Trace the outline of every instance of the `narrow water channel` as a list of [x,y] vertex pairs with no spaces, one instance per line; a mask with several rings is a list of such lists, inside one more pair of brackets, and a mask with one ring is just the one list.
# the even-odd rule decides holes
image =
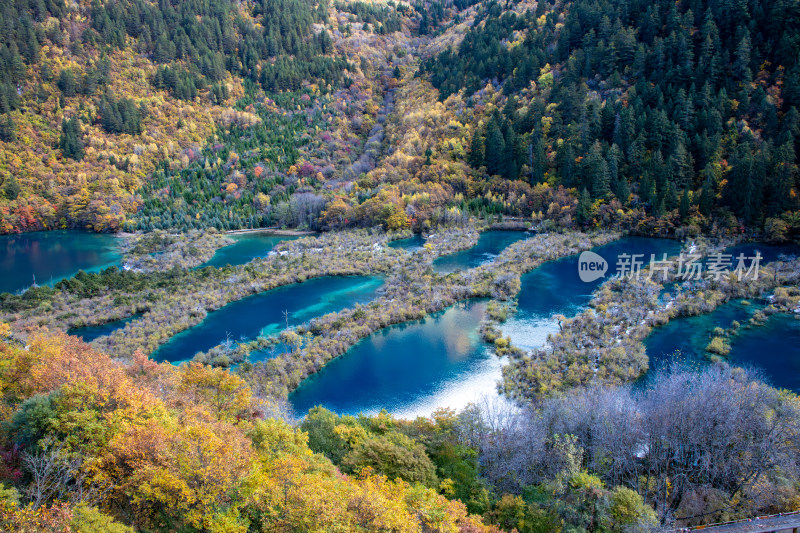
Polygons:
[[203,322],[176,335],[152,355],[154,360],[176,362],[190,360],[198,351],[205,351],[229,339],[234,342],[244,339],[252,339],[260,335],[272,335],[286,327],[287,321],[289,326],[297,325],[317,316],[351,307],[358,303],[366,303],[376,298],[383,281],[376,277],[347,276],[337,277],[331,276],[311,279],[305,282],[282,287],[244,298],[209,313]]

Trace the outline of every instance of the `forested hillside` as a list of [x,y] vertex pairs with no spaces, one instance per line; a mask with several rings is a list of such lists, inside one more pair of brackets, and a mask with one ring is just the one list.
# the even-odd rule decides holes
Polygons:
[[723,224],[766,225],[779,236],[797,229],[797,154],[800,147],[800,40],[800,8],[796,2],[720,1],[657,2],[605,2],[577,0],[573,2],[540,2],[514,12],[495,2],[484,3],[458,46],[444,51],[424,63],[422,69],[440,91],[441,99],[460,91],[468,105],[481,109],[479,123],[470,141],[469,164],[481,174],[575,188],[580,200],[574,217],[585,226],[630,209],[642,209],[660,225],[672,228],[686,224],[709,230],[712,214]]
[[[0,0],[0,234],[60,229],[131,233],[118,237],[79,235],[117,243],[108,264],[76,256],[63,271],[39,275],[38,266],[72,249],[103,257],[106,245],[61,247],[61,231],[52,241],[7,237],[3,267],[21,279],[0,301],[0,530],[30,532],[493,532],[636,533],[796,510],[800,505],[800,401],[794,391],[773,389],[757,372],[733,366],[732,339],[776,314],[800,316],[800,264],[788,246],[768,247],[775,259],[764,265],[753,248],[753,278],[710,268],[713,258],[746,242],[800,241],[800,2],[787,0]],[[497,401],[405,420],[379,414],[351,416],[289,402],[302,385],[340,357],[374,340],[380,355],[429,380],[409,353],[470,366],[468,348],[495,360]],[[574,286],[561,279],[527,277],[545,264],[560,269],[583,251],[621,243],[631,233],[672,238],[663,249],[699,254],[708,276],[691,281],[690,271],[630,277]],[[698,368],[652,364],[644,342],[653,329],[733,303],[758,309],[711,331]],[[475,303],[474,324],[446,330],[440,347],[424,329],[425,349],[387,350],[389,331],[441,320],[453,305]],[[548,304],[536,310],[537,349],[524,349],[502,332],[503,322],[522,309],[524,283]],[[381,384],[368,363],[358,363],[357,379]],[[450,384],[429,396],[434,406],[448,400]],[[260,226],[301,231],[223,233]],[[780,373],[792,363],[781,349],[774,349]],[[207,338],[175,347],[171,342],[202,332]],[[491,383],[487,373],[464,387]],[[228,329],[247,314],[247,329]]]
[[595,387],[543,402],[530,410],[511,410],[501,405],[472,405],[458,413],[447,409],[412,421],[398,420],[383,412],[374,416],[339,416],[320,407],[312,409],[298,427],[290,425],[275,398],[257,392],[259,384],[249,381],[248,373],[190,363],[177,366],[155,363],[139,352],[128,365],[117,362],[70,336],[37,332],[24,347],[8,337],[8,327],[0,323],[2,450],[0,497],[0,528],[7,532],[202,532],[384,531],[410,533],[549,532],[648,532],[676,519],[692,524],[797,508],[798,396],[768,387],[743,370],[722,366],[700,372],[679,370],[663,371],[648,390]]
[[484,526],[480,518],[468,515],[465,505],[440,495],[434,489],[387,476],[367,468],[359,475],[342,475],[327,458],[310,450],[307,434],[273,416],[281,414],[268,399],[255,397],[243,379],[225,370],[199,365],[159,365],[142,356],[134,366],[122,366],[70,336],[38,336],[26,349],[0,339],[2,398],[3,440],[2,485],[0,489],[0,527],[4,531],[29,532],[64,532],[203,531],[208,532],[305,531],[490,532],[498,529]]
[[774,240],[793,238],[800,232],[797,195],[800,106],[800,9],[795,2],[722,1],[664,2],[463,2],[410,5],[391,2],[313,2],[309,0],[263,0],[251,3],[122,1],[68,4],[57,1],[4,3],[0,103],[0,232],[70,227],[96,230],[213,227],[224,229],[273,225],[329,229],[343,226],[383,224],[386,228],[423,227],[464,215],[520,217],[557,226],[617,225],[648,233],[763,230]]
[[[0,130],[0,232],[73,227],[112,232],[123,228],[178,227],[197,226],[238,227],[270,224],[268,191],[279,203],[304,186],[297,181],[350,163],[358,157],[381,102],[383,86],[392,74],[383,63],[358,62],[359,56],[334,45],[331,27],[343,44],[349,36],[382,38],[408,19],[392,4],[376,11],[337,11],[325,3],[301,1],[237,4],[229,2],[119,2],[66,4],[62,2],[3,2],[2,80]],[[307,222],[289,217],[280,224],[297,225]],[[175,206],[175,199],[185,200],[187,206]],[[310,146],[309,128],[317,134]]]

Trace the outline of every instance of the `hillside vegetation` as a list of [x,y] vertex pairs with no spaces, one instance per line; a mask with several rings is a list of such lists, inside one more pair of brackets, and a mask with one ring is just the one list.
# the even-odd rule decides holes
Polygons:
[[479,173],[538,183],[559,184],[577,191],[576,223],[590,225],[628,218],[637,211],[638,224],[664,230],[688,225],[694,232],[713,229],[713,224],[764,226],[779,239],[797,231],[797,153],[800,146],[800,45],[796,35],[800,10],[794,2],[689,1],[685,2],[604,2],[577,0],[572,2],[538,3],[526,9],[506,10],[497,2],[483,3],[461,42],[424,62],[422,68],[444,99],[455,93],[480,117],[470,141],[468,161]]
[[268,417],[278,412],[266,399],[254,397],[244,380],[223,370],[195,364],[178,367],[154,363],[141,356],[134,365],[122,366],[74,338],[63,335],[39,335],[25,348],[1,342],[2,419],[4,423],[2,477],[5,484],[0,491],[0,526],[4,531],[53,532],[204,531],[208,532],[317,531],[477,532],[494,530],[468,514],[464,505],[447,499],[432,489],[366,469],[353,476],[342,475],[327,458],[310,450],[307,434],[279,419]]
[[545,226],[616,226],[648,233],[738,233],[745,227],[762,231],[772,240],[794,239],[800,231],[797,157],[800,140],[799,8],[795,2],[743,2],[698,0],[691,2],[548,2],[423,4],[274,0],[236,4],[218,0],[210,3],[129,1],[68,4],[56,1],[4,4],[0,104],[0,232],[62,227],[88,228],[97,231],[285,226],[328,229],[379,224],[389,229],[421,229],[465,215],[522,217]]

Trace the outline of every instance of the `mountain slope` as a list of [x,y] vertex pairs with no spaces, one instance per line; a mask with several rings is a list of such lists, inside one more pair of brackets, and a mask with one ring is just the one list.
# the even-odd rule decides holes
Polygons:
[[[484,4],[460,43],[425,62],[422,68],[444,98],[459,92],[470,106],[481,110],[478,127],[471,140],[469,162],[482,173],[538,183],[560,184],[584,192],[575,215],[579,224],[605,223],[627,209],[641,209],[670,228],[687,225],[711,230],[712,214],[724,225],[763,225],[768,218],[798,209],[797,155],[800,144],[800,43],[800,9],[796,2],[742,2],[718,1],[668,2],[602,2],[579,0],[571,2],[541,3],[509,11],[494,1]],[[789,222],[797,232],[796,214],[788,215]]]

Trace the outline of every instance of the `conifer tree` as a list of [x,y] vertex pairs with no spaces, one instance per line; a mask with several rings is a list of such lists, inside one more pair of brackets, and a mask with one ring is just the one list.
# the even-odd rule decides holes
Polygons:
[[77,118],[62,121],[62,128],[59,144],[63,156],[78,160],[82,160],[84,153],[84,147],[80,125]]

